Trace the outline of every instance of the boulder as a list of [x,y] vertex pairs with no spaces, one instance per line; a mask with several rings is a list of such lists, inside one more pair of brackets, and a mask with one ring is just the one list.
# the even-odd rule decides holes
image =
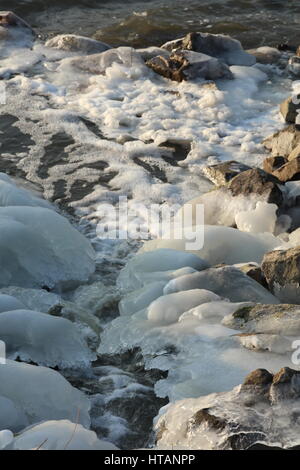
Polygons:
[[273,176],[277,177],[281,182],[293,181],[298,180],[300,179],[300,155],[299,155],[272,172]]
[[170,52],[166,50],[159,47],[152,46],[152,47],[137,49],[137,51],[145,61],[149,60],[157,56],[161,56],[165,58],[169,58],[170,54]]
[[188,34],[183,38],[168,42],[161,46],[164,49],[171,51],[181,49],[185,49],[196,52],[205,54],[219,59],[229,65],[237,65],[250,66],[255,64],[256,60],[254,56],[244,51],[240,42],[228,36],[219,34],[213,34],[197,32],[193,32]]
[[226,162],[209,166],[203,168],[203,172],[208,179],[218,186],[222,186],[227,184],[232,178],[243,172],[252,169],[248,165],[232,160]]
[[248,263],[240,266],[237,266],[241,271],[264,287],[267,288],[267,283],[265,278],[262,272],[261,267],[257,264],[252,263]]
[[269,252],[264,256],[262,264],[262,269],[268,284],[270,290],[283,302],[292,302],[300,305],[300,286],[299,288],[300,280],[300,247],[292,248],[286,250],[277,250]]
[[288,158],[289,162],[290,161],[296,158],[300,157],[300,144],[298,144],[292,151],[289,155]]
[[212,80],[223,78],[231,79],[233,76],[228,66],[218,59],[202,53],[184,50],[178,50],[172,53],[169,58],[164,57],[161,55],[153,58],[146,61],[146,65],[160,75],[175,81],[180,82],[184,80],[191,80],[201,78]]
[[299,305],[289,304],[258,304],[251,306],[246,306],[239,308],[231,314],[224,317],[222,324],[227,327],[232,329],[241,330],[248,333],[262,333],[274,335],[299,335],[300,331],[300,309]]
[[300,441],[299,409],[300,387],[300,372],[284,366],[274,375],[265,369],[258,369],[250,373],[241,385],[230,391],[189,399],[180,400],[169,405],[164,413],[160,415],[155,426],[157,441],[157,449],[171,449],[175,446],[181,449],[209,450],[290,449],[299,449]]
[[290,159],[289,157],[291,153],[300,143],[300,130],[298,126],[294,125],[289,125],[289,126],[281,130],[270,136],[263,141],[265,148],[271,151],[273,156],[281,156]]
[[300,112],[300,96],[298,93],[298,95],[290,97],[283,101],[280,106],[280,111],[284,119],[287,123],[295,123],[298,113],[298,109]]
[[283,202],[283,194],[280,188],[280,181],[275,177],[258,168],[254,168],[243,172],[234,177],[229,183],[229,189],[234,197],[239,195],[248,196],[254,194],[262,196],[269,203],[273,203],[280,207]]
[[45,45],[49,47],[66,51],[71,52],[81,52],[88,55],[93,54],[104,52],[112,47],[104,43],[87,37],[70,34],[63,34],[54,37],[48,40]]

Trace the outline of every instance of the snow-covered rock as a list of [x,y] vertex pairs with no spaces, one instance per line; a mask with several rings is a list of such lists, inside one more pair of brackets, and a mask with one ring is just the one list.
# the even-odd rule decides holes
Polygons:
[[45,46],[48,47],[71,52],[77,52],[89,55],[103,52],[111,48],[110,46],[102,42],[86,37],[73,34],[62,34],[49,39],[45,44]]

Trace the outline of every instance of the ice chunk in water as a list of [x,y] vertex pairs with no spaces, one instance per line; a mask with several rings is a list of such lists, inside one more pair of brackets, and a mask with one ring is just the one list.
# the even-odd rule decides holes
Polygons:
[[0,274],[0,286],[14,285],[27,287],[44,286],[53,287],[61,283],[69,283],[87,280],[94,270],[94,252],[89,241],[73,228],[67,220],[51,210],[38,207],[15,207],[0,208],[0,260],[2,268]]
[[[0,364],[0,397],[5,397],[11,400],[16,408],[22,411],[26,418],[28,425],[45,420],[54,419],[68,419],[71,421],[78,422],[89,429],[90,424],[90,419],[89,414],[90,404],[89,400],[83,393],[71,386],[67,380],[60,374],[54,370],[40,366],[35,366],[13,361],[7,360],[5,364]],[[24,427],[23,419],[10,430],[17,431]]]
[[14,360],[18,357],[25,361],[31,361],[41,365],[52,367],[59,366],[60,368],[69,367],[81,367],[88,366],[91,360],[95,359],[75,325],[67,319],[56,317],[42,313],[28,310],[16,310],[0,313],[0,340],[5,341],[7,355]]
[[22,304],[19,300],[12,296],[3,294],[0,294],[0,313],[24,308],[24,304]]
[[38,449],[45,450],[118,450],[118,448],[112,443],[98,439],[95,432],[86,429],[82,426],[68,420],[59,420],[57,421],[48,421],[31,427],[25,430],[14,439],[13,442],[7,442],[10,444],[8,449],[15,450],[34,450]]

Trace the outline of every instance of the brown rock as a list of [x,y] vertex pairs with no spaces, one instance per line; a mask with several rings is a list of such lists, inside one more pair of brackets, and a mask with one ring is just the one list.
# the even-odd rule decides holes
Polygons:
[[299,180],[300,178],[300,156],[299,156],[289,161],[283,165],[272,173],[273,175],[283,182]]
[[286,163],[287,163],[287,159],[283,157],[279,156],[275,157],[269,157],[264,160],[263,165],[263,169],[268,173],[273,174],[274,171],[278,169]]
[[30,29],[32,33],[33,31],[29,24],[26,23],[26,22],[11,11],[0,11],[0,26],[8,27],[13,26],[21,27],[29,29]]
[[253,264],[249,263],[242,266],[239,266],[239,269],[252,279],[259,283],[264,287],[267,288],[267,283],[260,266]]
[[222,419],[211,414],[209,408],[205,408],[207,409],[202,409],[196,412],[191,419],[189,423],[192,427],[197,427],[201,425],[202,423],[206,423],[209,427],[214,428],[212,429],[223,430],[226,426],[227,424],[225,419],[224,418]]
[[244,386],[248,386],[250,385],[254,386],[259,385],[267,385],[272,383],[273,379],[273,375],[265,369],[257,369],[248,374],[243,383]]
[[177,50],[171,54],[169,58],[158,56],[150,59],[146,61],[146,65],[159,74],[169,79],[179,82],[186,80],[190,80],[201,77],[205,79],[212,80],[223,78],[231,79],[233,76],[228,66],[216,58],[192,51],[182,50]]
[[231,179],[239,174],[252,168],[247,165],[233,160],[218,164],[213,165],[203,168],[203,172],[208,179],[212,181],[215,185],[220,186],[226,185]]
[[259,63],[266,64],[275,64],[279,62],[281,58],[282,54],[281,53],[278,49],[270,47],[259,47],[261,48],[255,49],[247,50],[247,52],[255,57],[257,62]]
[[270,290],[276,294],[276,296],[284,302],[289,302],[299,304],[300,302],[299,290],[300,278],[300,247],[297,247],[286,250],[277,250],[269,252],[264,256],[262,264],[262,270],[266,278]]
[[300,144],[298,144],[291,153],[290,153],[288,157],[288,161],[290,161],[300,156]]
[[275,374],[273,378],[273,382],[270,388],[270,398],[273,403],[278,403],[279,401],[297,399],[300,397],[300,371],[293,370],[288,367],[283,367],[279,372]]
[[266,202],[273,203],[280,207],[283,201],[283,195],[281,190],[279,187],[280,181],[275,177],[258,168],[254,168],[243,172],[233,178],[229,184],[229,188],[233,196],[243,195],[246,196],[253,194],[264,196]]
[[297,115],[298,115],[298,111],[300,111],[300,95],[296,95],[295,97],[290,97],[281,103],[280,107],[280,111],[283,117],[287,123],[295,123]]
[[280,156],[288,158],[293,150],[300,144],[300,131],[298,126],[294,125],[290,125],[284,129],[277,132],[263,141],[265,148],[271,151],[273,156]]

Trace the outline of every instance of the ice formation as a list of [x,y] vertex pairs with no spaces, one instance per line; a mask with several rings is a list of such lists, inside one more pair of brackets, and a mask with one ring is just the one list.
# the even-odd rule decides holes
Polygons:
[[94,253],[89,242],[75,229],[71,226],[67,220],[52,210],[38,207],[16,206],[0,207],[0,258],[3,268],[0,275],[0,286],[7,286],[11,284],[27,287],[37,286],[41,287],[45,286],[52,287],[63,284],[87,280],[94,270]]
[[35,311],[25,310],[15,310],[7,312],[0,313],[0,340],[4,341],[6,345],[6,355],[12,359],[16,359],[17,357],[26,362],[31,361],[40,365],[51,367],[59,366],[60,368],[69,367],[80,367],[89,366],[91,360],[95,358],[90,351],[76,326],[67,319],[56,317]]
[[[7,440],[6,450],[113,450],[119,450],[116,446],[109,442],[98,439],[96,433],[86,429],[80,424],[66,420],[52,420],[27,428],[13,439],[9,435],[5,436]],[[1,444],[1,435],[0,442]]]
[[[1,416],[7,408],[7,398],[9,401],[9,405],[14,412],[16,418],[14,424],[9,427],[14,433],[24,429],[25,426],[46,420],[67,419],[73,422],[78,422],[89,429],[90,423],[89,410],[90,406],[89,399],[80,391],[72,387],[62,375],[51,369],[39,366],[28,365],[28,364],[7,360],[6,364],[0,364],[0,396]],[[4,429],[8,428],[6,423]]]

